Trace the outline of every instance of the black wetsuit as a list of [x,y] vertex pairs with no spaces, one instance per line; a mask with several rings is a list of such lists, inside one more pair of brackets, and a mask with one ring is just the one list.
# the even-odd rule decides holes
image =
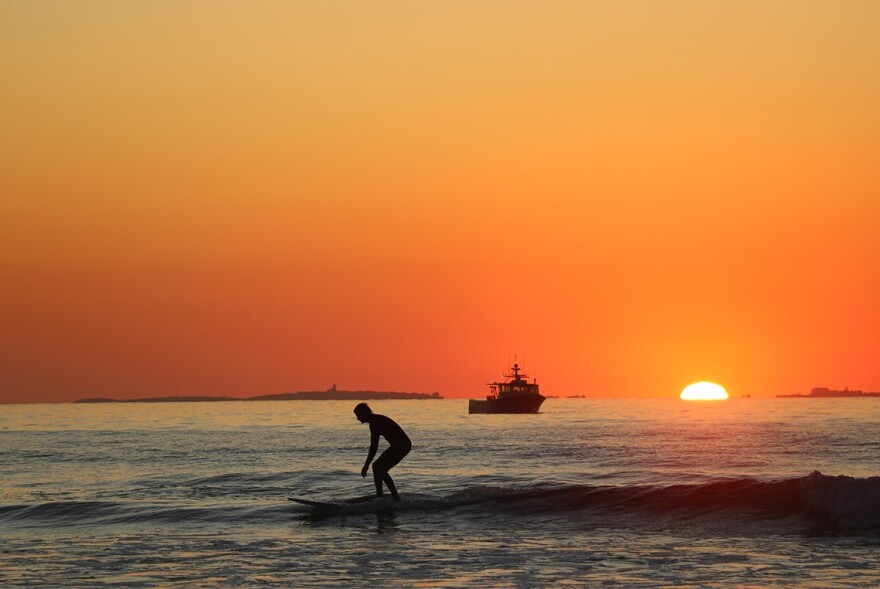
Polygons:
[[378,414],[372,414],[370,420],[371,441],[369,455],[373,456],[377,450],[380,436],[385,438],[389,446],[373,463],[373,468],[386,472],[401,461],[412,449],[412,442],[401,427],[391,418]]

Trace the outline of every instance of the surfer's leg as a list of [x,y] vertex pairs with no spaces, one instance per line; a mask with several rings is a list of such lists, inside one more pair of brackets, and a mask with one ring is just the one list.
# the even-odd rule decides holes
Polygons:
[[376,489],[376,493],[377,497],[383,496],[383,490],[382,488],[384,471],[376,467],[376,463],[374,461],[373,465],[374,481]]
[[375,480],[377,488],[377,495],[382,497],[382,491],[381,487],[384,482],[395,501],[400,499],[393,481],[389,474],[389,470],[403,459],[409,452],[411,448],[388,447],[372,465]]
[[[376,489],[377,496],[383,496],[383,490],[382,485],[388,475],[387,474],[388,469],[387,462],[388,462],[387,457],[389,450],[386,450],[380,457],[373,462],[372,467]],[[393,490],[393,486],[389,486],[389,491]],[[393,497],[396,491],[392,491],[392,495]]]
[[374,463],[373,469],[374,473],[374,479],[377,491],[377,497],[383,497],[383,490],[382,488],[383,482],[390,492],[392,497],[395,501],[399,500],[399,496],[396,490],[394,483],[387,470],[381,468],[377,468]]
[[386,472],[383,479],[390,492],[392,497],[394,501],[399,501],[400,499],[393,481],[389,474]]

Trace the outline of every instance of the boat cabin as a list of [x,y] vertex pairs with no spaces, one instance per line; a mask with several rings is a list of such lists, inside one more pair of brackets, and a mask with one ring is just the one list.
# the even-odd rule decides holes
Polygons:
[[512,396],[527,395],[539,395],[539,386],[536,382],[532,383],[526,382],[527,375],[519,373],[520,368],[516,362],[513,366],[513,374],[504,375],[508,380],[503,382],[489,383],[490,393],[487,397],[489,399],[498,399]]

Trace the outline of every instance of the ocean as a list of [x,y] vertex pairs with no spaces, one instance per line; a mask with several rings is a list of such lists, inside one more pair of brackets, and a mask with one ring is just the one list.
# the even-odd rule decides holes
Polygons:
[[289,502],[289,496],[331,501],[373,493],[372,479],[359,476],[369,445],[369,429],[354,418],[351,401],[0,405],[0,587],[783,587],[879,587],[880,579],[880,399],[733,399],[722,402],[687,402],[674,399],[547,399],[538,415],[467,415],[467,400],[372,401],[373,411],[393,417],[412,438],[414,449],[392,472],[403,501],[349,505],[330,513]]

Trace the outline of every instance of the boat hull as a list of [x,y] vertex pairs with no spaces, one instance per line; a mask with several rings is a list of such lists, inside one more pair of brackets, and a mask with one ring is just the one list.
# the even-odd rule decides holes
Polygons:
[[545,398],[543,395],[533,395],[521,395],[498,399],[476,400],[469,400],[469,414],[532,414],[537,413]]

